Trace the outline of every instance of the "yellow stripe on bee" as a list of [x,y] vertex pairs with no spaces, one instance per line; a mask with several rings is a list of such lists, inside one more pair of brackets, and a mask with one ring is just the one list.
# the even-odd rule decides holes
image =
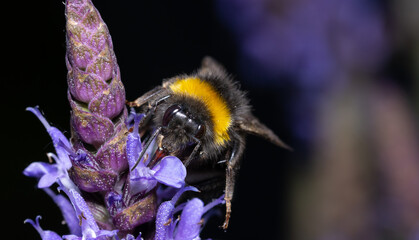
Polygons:
[[198,78],[186,78],[184,79],[179,79],[169,86],[174,93],[179,94],[193,98],[198,100],[202,102],[207,108],[211,116],[213,125],[213,129],[215,136],[215,141],[217,145],[222,145],[231,138],[228,134],[228,129],[231,123],[231,116],[230,111],[224,99],[214,89],[210,84]]

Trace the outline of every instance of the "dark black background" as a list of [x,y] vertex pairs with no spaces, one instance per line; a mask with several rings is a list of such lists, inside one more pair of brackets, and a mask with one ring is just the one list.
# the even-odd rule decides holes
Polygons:
[[[2,152],[2,218],[9,226],[2,228],[2,238],[11,237],[15,239],[40,239],[35,230],[28,224],[22,224],[27,217],[33,219],[38,215],[42,215],[41,226],[45,229],[53,230],[66,235],[66,227],[61,224],[61,216],[59,210],[48,196],[41,190],[36,188],[36,180],[22,176],[23,169],[34,161],[47,161],[46,153],[53,151],[51,140],[40,122],[30,113],[25,111],[25,107],[38,105],[50,122],[68,135],[70,110],[66,97],[65,36],[64,4],[57,0],[37,1],[15,2],[14,5],[3,9],[5,15],[10,10],[11,16],[4,15],[2,38],[6,41],[2,47],[3,57],[1,86]],[[238,57],[235,40],[217,16],[213,1],[175,1],[171,0],[147,1],[108,1],[102,0],[93,2],[100,12],[111,33],[128,100],[132,100],[160,83],[162,79],[182,73],[189,73],[198,67],[202,58],[206,55],[212,56],[222,63],[241,83],[243,89],[248,91],[256,115],[295,148],[290,136],[290,131],[283,115],[287,97],[290,93],[284,90],[270,87],[259,87],[248,78],[241,75],[237,67]],[[213,217],[201,235],[215,239],[287,239],[289,217],[287,211],[288,202],[287,197],[290,161],[290,153],[254,137],[249,137],[233,205],[233,213],[228,231],[224,232],[217,227],[222,224],[223,217]]]

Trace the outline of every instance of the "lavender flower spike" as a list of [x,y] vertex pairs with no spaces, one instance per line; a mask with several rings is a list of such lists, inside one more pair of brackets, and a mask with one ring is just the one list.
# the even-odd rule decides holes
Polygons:
[[120,78],[120,72],[113,49],[112,41],[108,30],[99,13],[90,0],[66,0],[67,32],[67,48],[66,63],[68,70],[68,98],[72,109],[71,120],[73,140],[73,147],[76,152],[85,154],[88,161],[80,161],[80,159],[71,158],[73,165],[70,175],[74,182],[82,189],[89,192],[106,191],[112,190],[118,178],[118,174],[126,170],[128,166],[126,154],[126,138],[127,128],[125,124],[127,113],[125,106],[125,90]]
[[[120,78],[120,74],[113,48],[111,38],[106,25],[101,18],[97,10],[89,0],[69,0],[66,2],[67,30],[67,52],[68,84],[71,97],[80,102],[86,103],[88,112],[97,114],[109,119],[113,119],[120,114],[124,107],[125,101],[125,91]],[[101,140],[92,138],[90,143],[101,142]],[[79,129],[86,128],[86,126],[77,126]],[[88,136],[82,136],[87,138]]]
[[106,141],[112,140],[106,144],[112,146],[111,149],[106,149],[108,153],[113,154],[113,158],[111,163],[102,163],[105,167],[114,169],[118,171],[122,170],[127,167],[125,153],[117,150],[121,144],[120,137],[114,137],[118,131],[124,131],[124,121],[126,117],[125,98],[125,90],[120,78],[120,72],[113,49],[112,41],[106,25],[97,10],[89,0],[69,0],[66,2],[67,30],[67,50],[66,61],[68,72],[69,101],[72,108],[72,128],[81,142],[94,146],[98,150]]

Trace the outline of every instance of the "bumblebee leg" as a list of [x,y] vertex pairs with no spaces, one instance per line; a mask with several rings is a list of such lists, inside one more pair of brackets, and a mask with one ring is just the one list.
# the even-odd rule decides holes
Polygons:
[[197,143],[193,150],[186,161],[184,163],[185,167],[187,167],[189,165],[193,158],[196,154],[198,151],[201,145],[201,141],[197,139],[195,140]]
[[[145,114],[145,115],[141,120],[139,124],[139,129],[143,129],[144,127],[148,125],[148,123],[151,119],[153,117],[158,105],[165,100],[170,97],[170,95],[166,95],[160,97],[156,99],[150,100],[149,104],[150,106]],[[157,137],[160,132],[162,128],[163,127],[158,127],[147,142],[143,149],[142,150],[138,159],[134,165],[131,169],[132,172],[137,166],[141,160],[143,156],[153,140]]]
[[161,94],[165,89],[160,86],[159,86],[155,88],[154,88],[135,100],[131,102],[127,102],[127,105],[131,107],[140,107],[145,104],[151,102]]
[[226,178],[225,195],[224,197],[226,205],[226,211],[225,220],[222,227],[225,231],[228,227],[229,221],[231,214],[231,202],[233,197],[236,177],[236,173],[238,172],[240,164],[239,164],[245,147],[245,143],[243,138],[241,135],[234,143],[233,147],[231,151],[230,156],[226,164]]
[[150,138],[146,143],[141,152],[138,159],[134,165],[131,169],[131,172],[134,171],[134,170],[140,162],[145,153],[149,147],[150,145],[160,132],[161,131],[161,127],[160,127],[156,129],[156,130]]
[[148,104],[150,105],[146,112],[144,117],[141,120],[139,124],[139,128],[141,129],[148,124],[148,123],[152,117],[153,117],[158,105],[171,96],[172,95],[165,95],[161,97],[160,98],[151,100],[151,103]]

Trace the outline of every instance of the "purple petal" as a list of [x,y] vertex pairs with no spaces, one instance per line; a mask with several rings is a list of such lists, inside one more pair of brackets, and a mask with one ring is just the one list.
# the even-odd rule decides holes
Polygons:
[[76,191],[72,189],[71,189],[66,192],[75,209],[77,217],[78,216],[82,216],[81,228],[82,230],[83,236],[87,235],[91,235],[91,232],[98,232],[99,228],[95,221],[93,216],[87,204],[81,195]]
[[58,234],[54,232],[49,230],[45,230],[43,233],[42,238],[44,240],[60,240],[62,239]]
[[188,202],[182,212],[180,220],[177,228],[177,232],[175,238],[175,240],[193,239],[198,236],[200,231],[201,227],[200,221],[204,212],[204,205],[202,201],[198,198],[194,198]]
[[94,234],[96,234],[96,238],[102,239],[99,237],[109,237],[109,238],[104,238],[105,240],[110,238],[110,237],[112,237],[116,236],[119,230],[111,230],[113,231],[107,230],[99,230],[99,231]]
[[208,212],[210,210],[216,206],[220,204],[224,204],[225,202],[224,198],[224,194],[217,199],[206,205],[205,205],[204,209],[204,213]]
[[[159,207],[156,217],[156,231],[155,240],[163,240],[168,239],[166,238],[172,239],[173,231],[175,226],[175,222],[173,222],[173,216],[175,208],[175,204],[181,195],[186,191],[199,191],[195,187],[189,186],[188,187],[184,187],[179,190],[178,191],[172,199],[173,200],[163,202]],[[172,223],[168,224],[166,223],[169,223],[169,219],[172,219]]]
[[27,219],[23,222],[26,223],[30,223],[38,232],[43,240],[62,240],[62,238],[56,233],[52,231],[42,229],[39,223],[40,216],[37,216],[35,222],[34,221],[30,219]]
[[[50,136],[52,140],[59,160],[58,164],[62,164],[63,165],[65,169],[69,169],[71,167],[71,163],[67,152],[65,148],[71,149],[71,145],[67,138],[65,137],[63,133],[56,128],[49,125],[49,124],[44,117],[40,112],[38,108],[33,108],[29,107],[25,110],[27,110],[33,113],[39,119],[46,129]],[[64,144],[64,149],[63,147]]]
[[63,238],[66,240],[82,240],[82,237],[80,237],[76,235],[63,235]]
[[78,142],[78,140],[74,146],[77,150],[77,153],[73,153],[70,158],[72,162],[73,166],[78,166],[84,168],[100,169],[99,165],[96,160],[95,162],[95,157],[91,152],[87,151],[84,147],[79,147],[83,145],[81,144],[77,144],[81,142]]
[[39,180],[38,184],[38,188],[44,188],[49,187],[56,182],[60,174],[57,168],[57,171],[51,172],[42,176]]
[[139,132],[139,124],[144,115],[142,114],[136,114],[132,111],[130,115],[133,116],[134,120],[134,127],[133,132],[128,135],[127,140],[127,155],[129,167],[131,169],[135,164],[139,157],[140,153],[142,150],[142,146],[140,136],[138,130]]
[[28,167],[27,166],[23,172],[24,175],[30,177],[35,177],[39,178],[48,173],[56,171],[57,167],[54,165],[49,164],[44,162],[33,162]]
[[182,162],[176,157],[172,156],[167,156],[162,159],[160,163],[155,167],[152,169],[155,171],[154,178],[161,183],[170,186],[177,188],[179,188],[183,186],[185,182],[184,182],[186,175],[186,169]]
[[111,237],[116,235],[117,230],[111,231],[104,230],[100,230],[88,205],[84,199],[77,190],[72,188],[68,188],[63,184],[59,180],[60,188],[66,193],[70,200],[73,206],[75,211],[75,215],[81,220],[81,225],[82,237],[75,235],[67,235],[63,237],[66,239],[104,239],[109,239],[105,237]]
[[57,154],[60,161],[57,163],[65,165],[65,169],[69,169],[71,167],[71,163],[69,159],[68,153],[66,149],[61,146],[63,145],[66,147],[71,149],[71,145],[67,139],[63,134],[63,133],[56,128],[52,127],[48,129],[48,133],[49,133],[53,141],[54,146]]
[[180,189],[179,190],[174,196],[171,201],[171,202],[174,206],[175,204],[183,193],[186,191],[191,191],[198,192],[200,191],[196,188],[192,186],[186,186],[188,187],[184,187]]
[[142,240],[141,236],[141,232],[137,237],[136,239],[133,235],[130,234],[126,235],[126,237],[122,240]]
[[146,165],[148,161],[144,162],[144,158],[151,155],[151,154],[154,149],[155,140],[154,139],[149,148],[146,151],[143,158],[139,163],[135,169],[131,171],[138,159],[141,151],[143,150],[139,133],[138,132],[138,126],[140,121],[144,115],[142,114],[134,114],[134,128],[133,132],[128,135],[127,140],[127,154],[128,162],[130,170],[129,182],[130,192],[133,195],[142,192],[146,193],[155,187],[157,183],[153,176],[154,171],[151,171]]
[[[129,184],[130,194],[135,195],[142,192],[145,193],[149,192],[151,190],[156,186],[158,182],[155,180],[151,178],[148,178],[143,177],[139,178],[134,178],[136,179],[130,178]],[[147,169],[149,168],[145,169],[143,170],[149,170]]]
[[150,171],[150,169],[145,166],[142,160],[132,172],[131,169],[135,164],[139,157],[142,148],[140,136],[138,133],[138,127],[139,119],[137,114],[135,120],[135,124],[134,131],[128,135],[127,140],[127,154],[129,169],[130,169],[129,182],[130,191],[132,195],[136,194],[140,192],[147,192],[156,186],[157,181],[152,178]]
[[122,195],[114,191],[111,191],[106,194],[105,199],[106,206],[108,210],[110,215],[113,216],[120,212],[123,207],[123,200]]
[[155,240],[165,240],[169,230],[170,224],[168,226],[167,224],[169,221],[169,219],[173,218],[172,214],[173,216],[174,205],[170,202],[172,201],[166,201],[161,204],[158,210],[156,220],[156,227]]
[[24,175],[31,177],[36,177],[40,179],[38,183],[38,188],[43,188],[51,186],[57,179],[60,175],[60,172],[56,164],[50,164],[42,162],[33,162],[35,163],[31,163],[28,167],[27,166],[23,172]]
[[[139,157],[142,147],[140,137],[138,133],[134,131],[134,132],[129,134],[127,137],[127,155],[128,163],[130,170],[132,169]],[[134,175],[135,175],[135,173],[131,173]]]
[[81,229],[79,225],[79,220],[72,205],[69,200],[62,195],[58,194],[55,194],[51,189],[47,188],[43,189],[53,200],[60,209],[66,223],[67,224],[71,234],[79,235],[79,237],[82,233],[81,234]]
[[[137,115],[134,108],[130,108],[130,111],[125,121],[125,123],[128,129],[132,127],[134,127],[135,122],[134,121],[134,120]],[[145,115],[144,114],[140,114],[142,115],[141,118]]]

